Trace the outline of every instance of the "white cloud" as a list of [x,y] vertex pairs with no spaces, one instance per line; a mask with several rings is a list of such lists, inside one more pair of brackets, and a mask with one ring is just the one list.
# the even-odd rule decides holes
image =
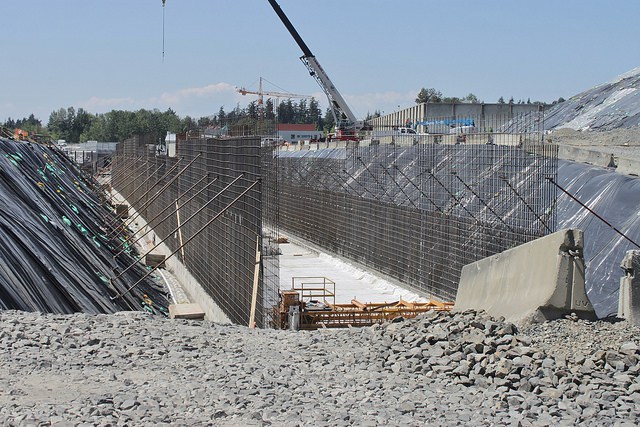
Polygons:
[[100,113],[114,109],[125,109],[132,108],[136,104],[134,99],[129,97],[119,98],[101,98],[94,95],[87,100],[78,102],[78,106],[85,109],[90,112],[95,113]]
[[[363,119],[367,113],[372,113],[378,111],[389,113],[398,109],[398,105],[402,109],[414,105],[419,90],[415,90],[408,92],[388,92],[355,94],[343,94],[343,96],[357,118]],[[328,105],[327,98],[323,91],[313,92],[312,96],[318,101],[323,114]]]
[[367,112],[372,113],[377,110],[382,112],[389,113],[395,110],[404,108],[414,105],[418,90],[409,92],[391,92],[369,93],[354,95],[346,95],[345,99],[353,109],[356,116],[365,116]]
[[156,96],[138,99],[129,97],[113,98],[105,98],[94,96],[84,101],[80,101],[77,105],[93,113],[103,113],[115,109],[135,110],[140,108],[153,109],[157,108],[161,110],[171,108],[181,116],[189,115],[198,117],[216,113],[221,105],[229,106],[241,101],[241,95],[235,91],[234,86],[223,82],[214,84],[210,84],[202,87],[194,87],[181,89],[171,92],[164,92]]
[[164,92],[158,97],[152,98],[147,102],[154,104],[161,104],[165,106],[170,107],[187,104],[197,99],[208,98],[212,98],[218,95],[224,94],[228,95],[237,93],[234,86],[223,82],[212,84],[202,87],[197,87],[181,89],[173,92]]
[[[185,88],[170,92],[164,92],[156,96],[144,99],[135,99],[130,97],[114,98],[102,98],[95,96],[77,105],[93,113],[102,113],[115,109],[122,109],[133,110],[141,108],[153,109],[157,108],[161,110],[171,108],[183,117],[187,115],[198,117],[216,114],[222,105],[228,112],[238,104],[245,106],[250,102],[255,100],[258,96],[241,96],[233,85],[222,82],[199,87]],[[352,109],[357,118],[363,118],[369,112],[379,111],[389,113],[399,108],[405,108],[414,104],[418,90],[409,92],[386,92],[344,95],[347,102]],[[319,103],[323,113],[327,106],[327,99],[323,92],[319,91],[311,94]]]

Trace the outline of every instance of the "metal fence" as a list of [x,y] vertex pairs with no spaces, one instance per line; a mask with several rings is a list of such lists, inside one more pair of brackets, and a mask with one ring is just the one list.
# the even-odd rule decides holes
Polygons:
[[492,127],[488,118],[484,118],[482,130],[460,134],[400,135],[378,141],[370,140],[342,148],[282,150],[278,152],[278,184],[280,222],[282,229],[314,242],[320,246],[395,278],[422,294],[444,299],[454,299],[462,266],[554,231],[556,190],[546,179],[557,174],[557,147],[543,141],[539,117],[532,115],[521,119],[519,132],[501,132],[502,122]]
[[158,156],[154,145],[145,145],[140,138],[133,138],[120,144],[113,161],[112,184],[145,219],[161,239],[167,238],[166,243],[216,303],[235,324],[248,325],[255,279],[256,247],[261,251],[256,312],[257,327],[268,327],[271,322],[272,308],[278,299],[278,259],[274,241],[277,236],[277,209],[271,209],[275,195],[272,189],[264,190],[262,182],[274,168],[265,168],[264,162],[273,162],[273,156],[263,155],[259,137],[228,139],[200,139],[180,141],[176,157]]

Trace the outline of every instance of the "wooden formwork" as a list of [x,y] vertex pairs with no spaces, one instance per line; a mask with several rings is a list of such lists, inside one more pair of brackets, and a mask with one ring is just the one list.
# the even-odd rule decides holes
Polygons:
[[356,327],[368,326],[389,321],[397,317],[410,318],[429,311],[450,311],[453,306],[452,302],[431,301],[427,302],[408,302],[402,300],[390,303],[371,303],[365,304],[353,299],[351,304],[330,304],[326,310],[301,310],[300,329],[306,329]]
[[[308,330],[312,329],[325,328],[362,327],[392,320],[397,317],[410,318],[429,311],[450,311],[453,306],[453,302],[441,302],[433,300],[426,302],[410,302],[401,300],[389,303],[363,303],[355,299],[351,300],[351,304],[335,304],[328,300],[335,300],[335,282],[323,277],[301,277],[292,279],[292,289],[281,292],[281,301],[278,307],[274,307],[276,322],[275,326],[284,329],[289,328],[289,322],[292,315],[299,316],[299,328]],[[327,289],[326,284],[334,288],[331,290]]]

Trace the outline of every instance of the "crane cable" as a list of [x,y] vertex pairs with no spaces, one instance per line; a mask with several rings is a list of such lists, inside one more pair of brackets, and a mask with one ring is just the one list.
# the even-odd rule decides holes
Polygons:
[[162,62],[164,62],[165,50],[165,8],[166,0],[162,0]]

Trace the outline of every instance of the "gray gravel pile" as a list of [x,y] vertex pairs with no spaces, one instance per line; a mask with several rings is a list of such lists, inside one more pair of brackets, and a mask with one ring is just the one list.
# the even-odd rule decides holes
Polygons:
[[[602,327],[571,319],[529,328],[530,335],[519,334],[516,326],[475,313],[433,313],[419,318],[359,329],[300,332],[249,329],[237,326],[167,320],[136,313],[109,315],[52,315],[8,311],[0,312],[0,384],[0,425],[337,425],[574,425],[636,425],[640,419],[640,352],[632,335],[617,336],[618,324],[604,323]],[[565,352],[566,340],[587,341],[583,335],[603,332],[608,336],[585,356]]]

